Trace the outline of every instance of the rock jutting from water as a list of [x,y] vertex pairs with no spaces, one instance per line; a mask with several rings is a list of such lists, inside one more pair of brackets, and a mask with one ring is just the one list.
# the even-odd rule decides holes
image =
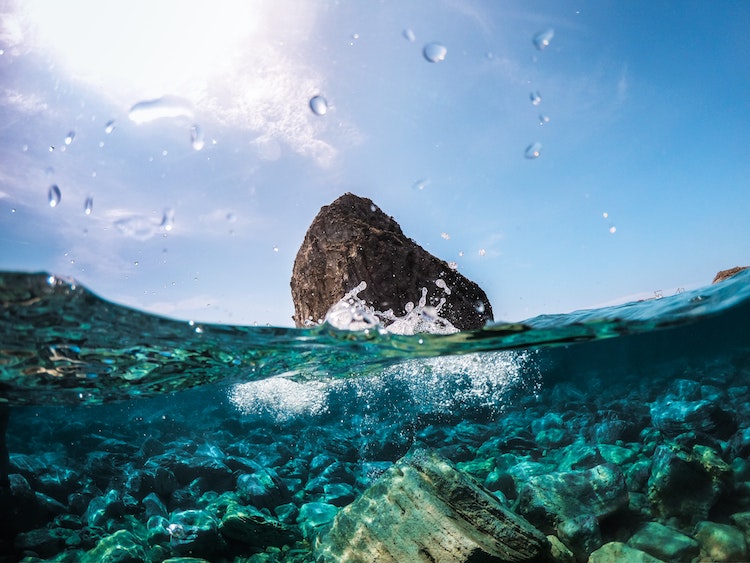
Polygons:
[[363,281],[367,287],[359,295],[367,304],[380,311],[392,310],[396,315],[402,315],[409,303],[416,303],[423,287],[428,290],[427,305],[435,307],[445,298],[445,303],[440,309],[440,316],[460,330],[472,330],[480,328],[493,319],[492,308],[484,291],[476,284],[405,236],[397,222],[382,211],[369,199],[346,193],[329,205],[322,208],[311,224],[295,259],[291,284],[295,312],[293,319],[298,328],[322,321],[331,307]]
[[714,279],[712,283],[715,284],[730,278],[744,270],[750,268],[750,266],[739,266],[720,271],[716,274]]

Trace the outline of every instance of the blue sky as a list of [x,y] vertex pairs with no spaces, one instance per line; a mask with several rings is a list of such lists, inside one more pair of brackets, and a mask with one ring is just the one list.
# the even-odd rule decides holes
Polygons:
[[[291,325],[290,275],[294,256],[318,209],[348,190],[371,198],[421,245],[484,287],[500,320],[514,320],[631,300],[709,284],[716,270],[750,263],[750,104],[746,103],[750,84],[750,4],[742,2],[478,2],[293,2],[258,0],[254,2],[71,2],[5,2],[0,9],[0,270],[48,271],[74,277],[109,300],[178,318],[238,324]],[[170,116],[139,123],[128,116],[133,105],[166,96],[181,106]],[[433,41],[448,49],[444,61],[428,63],[421,50]],[[324,96],[329,110],[318,116],[309,109],[310,98]],[[51,208],[47,194],[51,185],[59,186],[61,203]],[[536,49],[534,36],[552,30],[547,48]],[[540,142],[539,158],[525,159],[526,148]],[[190,142],[195,126],[203,145]],[[83,211],[88,197],[94,202],[89,215]]]

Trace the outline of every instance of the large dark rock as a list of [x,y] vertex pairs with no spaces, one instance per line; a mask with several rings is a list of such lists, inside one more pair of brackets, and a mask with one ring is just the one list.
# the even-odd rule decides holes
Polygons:
[[[397,222],[375,206],[371,200],[348,193],[321,209],[309,228],[294,263],[291,287],[295,311],[293,319],[297,327],[323,320],[331,306],[364,281],[368,286],[358,296],[379,311],[393,310],[396,315],[403,316],[406,303],[419,301],[422,288],[428,288],[427,305],[436,306],[443,297],[446,301],[439,314],[460,330],[478,329],[493,318],[491,306],[484,291],[476,284],[405,236]],[[435,285],[440,278],[444,281],[450,293]]]

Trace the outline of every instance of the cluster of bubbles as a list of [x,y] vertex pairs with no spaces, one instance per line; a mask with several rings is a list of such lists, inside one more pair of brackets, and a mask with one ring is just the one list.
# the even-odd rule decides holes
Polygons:
[[484,409],[496,415],[501,414],[509,395],[520,390],[526,394],[537,392],[541,383],[531,352],[499,352],[407,360],[370,375],[355,375],[345,378],[308,378],[296,381],[293,374],[281,374],[271,378],[239,384],[228,391],[228,399],[243,415],[267,417],[278,423],[284,423],[303,417],[355,414],[400,411],[405,416],[415,418],[425,414],[437,414],[452,415],[465,409]]

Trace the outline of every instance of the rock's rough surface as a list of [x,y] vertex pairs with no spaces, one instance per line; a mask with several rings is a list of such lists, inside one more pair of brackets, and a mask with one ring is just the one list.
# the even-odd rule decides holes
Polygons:
[[588,563],[619,563],[623,562],[634,563],[661,563],[662,561],[640,550],[630,547],[622,542],[611,542],[604,545],[592,553],[588,559]]
[[738,267],[740,266],[720,271],[717,273],[712,283],[715,284],[730,278],[740,272],[750,268],[750,266]]
[[719,561],[747,561],[748,554],[746,541],[742,532],[731,526],[707,521],[699,523],[696,527],[695,537],[700,544],[702,560]]
[[393,466],[356,501],[339,512],[329,533],[320,539],[318,547],[319,561],[377,561],[381,562],[432,561],[446,563],[476,561],[498,562],[545,561],[549,559],[550,547],[547,538],[524,519],[500,504],[496,498],[457,470],[437,454],[416,448]]
[[656,522],[648,522],[633,535],[627,542],[629,546],[643,551],[665,561],[690,561],[699,554],[699,545],[697,541],[671,528]]
[[[394,314],[402,316],[407,302],[417,303],[421,294],[421,288],[428,288],[427,305],[437,306],[441,298],[447,299],[439,314],[460,330],[478,329],[493,318],[492,309],[485,293],[479,286],[405,236],[397,222],[375,206],[371,200],[348,193],[322,208],[311,224],[295,259],[291,284],[295,312],[293,319],[297,327],[323,320],[331,306],[364,281],[368,287],[358,295],[369,305],[380,311],[393,310]],[[434,282],[443,279],[450,292],[445,291]]]

